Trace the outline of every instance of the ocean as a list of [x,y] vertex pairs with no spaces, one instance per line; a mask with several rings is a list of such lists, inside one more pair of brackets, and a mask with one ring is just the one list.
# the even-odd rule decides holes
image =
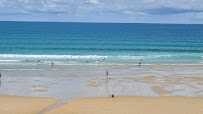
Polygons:
[[80,23],[58,22],[0,22],[0,64],[36,64],[39,59],[42,64],[49,64],[52,60],[56,65],[85,64],[96,64],[95,61],[99,60],[101,64],[107,65],[116,64],[138,64],[139,61],[143,64],[203,64],[203,24],[147,24],[125,23]]

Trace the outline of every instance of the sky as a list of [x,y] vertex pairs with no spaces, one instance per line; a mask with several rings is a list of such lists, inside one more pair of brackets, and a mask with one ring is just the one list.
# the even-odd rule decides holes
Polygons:
[[173,23],[196,24],[203,24],[203,0],[0,0],[0,21],[37,21],[60,22],[103,22],[124,23]]

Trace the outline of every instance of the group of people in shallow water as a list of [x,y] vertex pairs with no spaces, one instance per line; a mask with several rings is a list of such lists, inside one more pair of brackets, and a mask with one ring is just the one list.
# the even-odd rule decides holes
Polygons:
[[[53,67],[54,66],[54,62],[51,61],[51,66]],[[95,62],[98,63],[100,62],[99,59]],[[141,62],[140,61],[138,66],[141,66]],[[40,60],[38,60],[37,63],[40,63]],[[104,60],[106,60],[105,56],[103,59]],[[26,59],[26,62],[28,62],[28,59]],[[69,58],[66,60],[69,61]],[[139,60],[142,61],[142,59]],[[88,62],[90,61],[85,61]],[[90,56],[90,58],[91,58],[91,57]]]

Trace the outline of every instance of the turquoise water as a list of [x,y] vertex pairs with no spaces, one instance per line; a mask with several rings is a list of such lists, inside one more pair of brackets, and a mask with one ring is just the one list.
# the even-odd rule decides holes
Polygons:
[[[0,64],[24,64],[28,58],[28,63],[36,63],[39,59],[42,64],[50,64],[51,61],[54,61],[55,65],[60,64],[66,65],[75,64],[88,64],[96,64],[95,61],[100,59],[100,64],[136,64],[141,61],[144,64],[203,64],[203,25],[195,24],[135,24],[113,23],[69,23],[47,22],[0,22]],[[93,58],[89,58],[91,54]]]

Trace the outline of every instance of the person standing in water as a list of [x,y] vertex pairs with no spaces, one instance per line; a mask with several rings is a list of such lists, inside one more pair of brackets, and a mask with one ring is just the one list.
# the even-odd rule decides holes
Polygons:
[[0,73],[0,88],[1,86],[1,71]]
[[51,66],[53,67],[54,66],[54,62],[51,62]]

